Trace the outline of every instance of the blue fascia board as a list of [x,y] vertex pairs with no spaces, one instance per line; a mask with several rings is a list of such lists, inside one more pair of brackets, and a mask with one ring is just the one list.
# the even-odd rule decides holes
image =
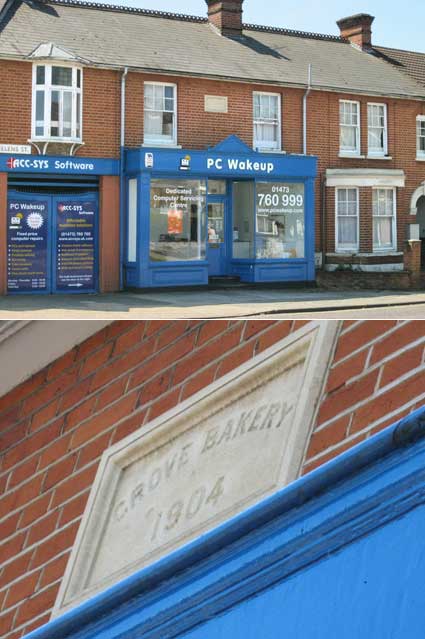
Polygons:
[[382,432],[360,444],[268,498],[151,566],[147,567],[28,635],[28,639],[64,639],[71,634],[73,638],[108,639],[136,631],[146,639],[175,637],[289,576],[425,502],[425,409],[421,408]]
[[214,179],[250,179],[267,180],[292,178],[302,180],[317,177],[317,156],[296,155],[279,153],[260,153],[251,149],[250,153],[235,146],[235,151],[229,151],[229,147],[223,145],[224,151],[217,150],[219,146],[212,149],[204,150],[176,149],[152,147],[144,147],[137,149],[125,149],[125,173],[132,174],[137,171],[147,172],[153,176],[166,174],[175,176],[177,174],[183,179],[189,179],[193,176],[208,176]]
[[98,176],[105,175],[120,175],[120,160],[111,158],[100,158],[68,156],[32,155],[6,154],[0,154],[0,172],[6,172],[11,175],[24,173],[41,175],[45,174],[74,175],[94,175]]

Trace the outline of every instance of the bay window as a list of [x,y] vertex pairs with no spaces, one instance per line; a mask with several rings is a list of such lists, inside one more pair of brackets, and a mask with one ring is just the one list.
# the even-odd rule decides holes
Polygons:
[[63,141],[81,141],[82,99],[82,70],[75,67],[66,67],[46,64],[44,65],[35,65],[33,69],[33,82],[32,135],[33,139]]
[[377,188],[373,190],[373,247],[374,251],[391,250],[395,250],[396,246],[396,221],[395,188]]
[[177,89],[176,85],[160,83],[145,83],[144,88],[144,143],[156,145],[177,145],[177,122],[176,95]]
[[278,94],[255,92],[253,95],[254,123],[253,148],[259,150],[271,150],[277,151],[281,150],[281,110],[280,95]]
[[344,251],[357,252],[359,247],[359,192],[357,188],[336,188],[336,251]]
[[425,159],[425,115],[418,115],[417,118],[417,157],[421,159]]
[[342,154],[353,155],[360,155],[360,103],[355,101],[341,100],[340,103],[340,151]]
[[387,118],[386,105],[379,103],[368,103],[368,155],[373,156],[383,156],[387,155]]

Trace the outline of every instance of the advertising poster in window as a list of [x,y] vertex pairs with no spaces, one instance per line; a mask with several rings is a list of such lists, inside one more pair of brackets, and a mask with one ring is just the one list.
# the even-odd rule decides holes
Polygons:
[[96,201],[76,201],[64,200],[57,202],[56,219],[56,243],[57,248],[56,263],[56,290],[67,292],[92,290],[96,289],[95,272],[95,245],[96,223]]
[[183,212],[173,209],[168,210],[168,233],[172,235],[177,235],[183,233]]
[[256,245],[256,255],[258,259],[280,259],[303,258],[305,254],[304,228],[305,200],[304,184],[299,183],[257,182],[256,223],[257,240]]
[[150,234],[150,259],[155,262],[162,261],[191,261],[205,258],[206,244],[206,225],[205,221],[206,201],[206,182],[201,180],[172,180],[152,179],[151,185]]
[[48,201],[37,201],[12,199],[8,203],[7,226],[7,286],[9,292],[47,292],[48,238]]

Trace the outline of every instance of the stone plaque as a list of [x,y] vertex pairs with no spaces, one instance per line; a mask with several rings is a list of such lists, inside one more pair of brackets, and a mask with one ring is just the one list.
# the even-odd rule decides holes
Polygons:
[[336,334],[337,322],[313,322],[208,387],[105,452],[92,491],[56,604],[55,614],[59,614],[136,571],[154,562],[275,492],[298,477],[304,457]]

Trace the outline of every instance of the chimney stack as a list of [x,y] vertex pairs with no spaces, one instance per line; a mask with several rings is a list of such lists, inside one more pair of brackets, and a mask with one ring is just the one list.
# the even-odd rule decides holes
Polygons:
[[208,7],[208,20],[223,36],[238,36],[242,35],[242,10],[243,0],[206,0]]
[[351,41],[349,42],[363,50],[371,49],[372,45],[372,33],[371,26],[375,18],[368,14],[360,13],[337,21],[337,24],[340,29],[341,37]]

